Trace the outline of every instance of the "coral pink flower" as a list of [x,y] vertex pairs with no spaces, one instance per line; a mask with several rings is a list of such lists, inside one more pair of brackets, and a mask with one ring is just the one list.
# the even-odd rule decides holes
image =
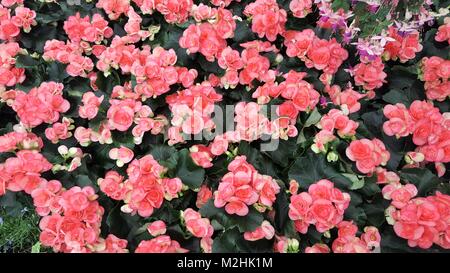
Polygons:
[[108,110],[107,114],[109,125],[113,128],[120,131],[126,131],[133,124],[135,112],[141,107],[141,103],[130,99],[125,100],[110,100],[111,107]]
[[56,143],[61,139],[66,139],[72,136],[72,134],[68,131],[74,126],[72,125],[71,124],[71,120],[67,119],[68,118],[63,118],[62,123],[58,122],[53,124],[52,127],[50,127],[45,130],[45,134],[48,139],[54,143]]
[[120,167],[121,167],[125,164],[129,163],[133,158],[134,156],[134,152],[130,149],[126,147],[122,146],[119,148],[112,148],[109,152],[109,157],[114,160],[116,160],[116,164]]
[[373,248],[379,247],[381,238],[379,233],[376,227],[365,227],[364,232],[361,236],[361,238],[356,237],[356,233],[359,228],[351,222],[346,221],[342,221],[338,226],[338,238],[335,239],[332,244],[332,249],[334,253],[370,253]]
[[158,236],[166,233],[166,224],[162,221],[160,219],[149,224],[147,227],[148,232],[153,236],[156,237]]
[[38,23],[34,20],[36,16],[36,12],[35,11],[25,7],[16,7],[15,10],[15,14],[16,15],[11,18],[14,24],[19,27],[23,28],[24,32],[28,32],[31,30],[31,26],[36,24]]
[[434,243],[446,249],[450,248],[448,237],[447,224],[444,224],[447,220],[449,216],[450,197],[439,192],[436,192],[436,195],[429,196],[425,198],[419,197],[410,200],[399,209],[392,207],[388,208],[389,214],[388,216],[394,221],[394,232],[400,237],[408,240],[408,244],[411,248],[417,246],[424,249],[430,248]]
[[207,237],[208,238],[212,236],[214,231],[213,227],[210,223],[209,219],[205,218],[201,218],[201,214],[197,212],[190,208],[189,208],[185,210],[184,209],[182,216],[185,222],[187,230],[193,235],[196,237],[201,238]]
[[98,113],[99,107],[102,102],[104,98],[104,96],[98,97],[92,92],[87,92],[83,94],[82,101],[83,105],[79,107],[79,114],[81,118],[89,119],[90,120],[96,117],[97,113]]
[[294,0],[290,2],[289,7],[295,17],[302,18],[306,17],[306,15],[312,12],[312,0]]
[[185,253],[189,251],[181,247],[180,244],[177,242],[171,239],[169,236],[165,235],[161,235],[153,239],[146,241],[141,241],[135,251],[135,253]]
[[123,199],[126,192],[123,181],[124,177],[115,171],[108,171],[105,176],[105,178],[99,178],[97,182],[100,187],[100,190],[104,193],[109,197],[115,200],[119,200]]
[[262,206],[270,208],[275,200],[275,195],[280,192],[280,188],[276,182],[271,177],[258,174],[254,167],[247,162],[245,156],[237,156],[228,166],[229,173],[225,174],[220,183],[218,189],[214,194],[214,205],[217,207],[225,207],[226,212],[229,214],[236,214],[240,216],[244,216],[248,214],[249,210],[247,206],[257,203]]
[[333,182],[326,180],[320,180],[309,187],[308,192],[304,192],[292,195],[288,214],[290,219],[295,221],[294,222],[296,230],[301,233],[306,234],[310,224],[314,224],[318,232],[325,232],[339,224],[343,219],[343,215],[350,202],[350,195],[347,193],[343,193],[339,190],[335,188]]
[[305,252],[306,253],[330,253],[331,250],[330,249],[327,245],[323,244],[321,244],[317,243],[310,247],[306,247]]
[[104,249],[97,250],[97,252],[102,253],[127,253],[128,251],[126,248],[128,243],[127,240],[121,239],[115,236],[116,235],[109,234],[102,245],[104,245]]
[[377,139],[370,140],[366,139],[352,141],[349,146],[346,150],[346,154],[349,159],[353,161],[356,161],[356,165],[359,171],[363,173],[370,173],[374,172],[376,167],[380,165],[385,165],[389,159],[390,155],[381,141]]
[[443,42],[448,41],[446,42],[450,43],[450,17],[446,17],[444,20],[444,24],[439,27],[435,37],[435,40],[439,42]]
[[164,178],[163,180],[163,184],[165,192],[165,198],[168,200],[178,197],[178,193],[180,193],[183,185],[181,179],[177,178]]
[[52,164],[48,162],[46,158],[41,154],[35,151],[25,150],[21,150],[16,153],[16,157],[11,157],[7,159],[4,163],[4,171],[6,176],[9,177],[9,182],[7,188],[12,191],[24,191],[29,194],[42,183],[41,173],[48,171],[52,168]]
[[442,101],[446,99],[450,94],[449,88],[450,84],[448,80],[450,77],[450,60],[446,60],[436,56],[426,57],[422,58],[421,66],[423,74],[420,78],[425,82],[425,89],[426,95],[428,99]]
[[36,211],[40,216],[45,216],[51,213],[57,213],[61,210],[61,206],[59,202],[60,197],[59,196],[62,186],[60,182],[56,180],[47,181],[43,180],[38,188],[34,189],[31,193]]
[[22,123],[30,127],[35,127],[43,123],[51,123],[56,122],[59,118],[59,114],[67,111],[70,107],[69,102],[62,97],[63,84],[52,82],[45,82],[47,83],[42,83],[40,87],[31,89],[28,93],[21,91],[16,91],[14,102],[12,107],[17,113]]
[[196,203],[197,208],[201,208],[204,205],[211,199],[213,195],[211,189],[207,187],[209,186],[203,185],[197,194],[197,198]]
[[285,10],[279,7],[275,0],[258,0],[252,3],[251,3],[245,7],[244,14],[247,16],[252,18],[252,31],[258,34],[259,38],[263,38],[264,36],[270,41],[275,41],[278,34],[282,34],[285,30],[285,24],[287,20],[287,14]]
[[423,47],[420,43],[419,38],[420,34],[417,30],[407,33],[401,35],[395,27],[391,26],[388,30],[389,37],[395,41],[388,41],[384,48],[385,51],[383,56],[385,59],[389,59],[396,60],[397,58],[403,63],[415,57],[416,53],[421,51]]
[[395,135],[397,138],[406,136],[410,134],[413,125],[411,116],[406,108],[403,104],[397,104],[395,105],[386,105],[383,110],[384,115],[390,120],[383,124],[383,130],[387,135],[391,136]]
[[361,63],[357,64],[354,68],[354,78],[356,86],[362,86],[366,90],[370,91],[381,87],[385,81],[387,75],[384,71],[383,73],[384,65],[379,57],[377,59],[369,63]]
[[190,151],[190,155],[192,159],[195,164],[204,168],[207,168],[212,167],[213,164],[211,163],[213,155],[211,153],[209,148],[203,145],[194,145],[188,150]]
[[130,1],[128,0],[112,0],[114,1],[108,0],[99,0],[96,5],[97,8],[103,8],[108,15],[108,16],[111,20],[115,20],[119,18],[121,15],[126,13],[130,7]]

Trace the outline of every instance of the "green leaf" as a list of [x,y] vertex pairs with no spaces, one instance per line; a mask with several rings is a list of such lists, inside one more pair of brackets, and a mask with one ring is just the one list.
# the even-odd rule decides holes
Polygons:
[[365,226],[365,224],[367,220],[367,216],[363,208],[361,207],[353,206],[351,203],[350,205],[345,211],[344,215],[345,219],[349,220],[353,220],[358,226]]
[[256,37],[255,36],[253,32],[252,32],[247,22],[245,21],[237,21],[236,24],[236,29],[234,35],[233,40],[239,43],[241,43],[252,40]]
[[19,55],[16,59],[16,61],[15,66],[18,68],[32,68],[38,65],[40,63],[29,55]]
[[367,217],[367,220],[369,224],[374,226],[379,227],[386,221],[385,216],[385,211],[390,204],[391,203],[380,196],[378,196],[375,200],[370,203],[365,203],[361,206],[363,209]]
[[[401,103],[408,107],[416,100],[424,100],[425,98],[425,93],[423,89],[423,86],[418,80],[416,85],[416,82],[409,88],[405,90],[393,89],[391,89],[391,90],[382,96],[383,100],[391,104]],[[419,84],[420,84],[422,85],[421,89],[414,87]]]
[[156,160],[161,164],[170,169],[175,168],[177,164],[178,156],[177,150],[172,146],[170,146],[162,144],[159,144],[155,145],[150,145],[150,153],[154,158]]
[[353,190],[355,190],[360,189],[364,187],[364,179],[359,178],[357,175],[348,173],[343,173],[342,175],[348,178],[352,183],[351,187],[348,189]]
[[274,162],[279,165],[283,167],[287,167],[289,163],[289,160],[292,159],[297,149],[297,145],[296,140],[295,138],[290,138],[287,140],[283,140],[279,139],[278,144],[275,150],[266,152],[266,153],[272,160]]
[[38,242],[34,244],[31,249],[31,253],[40,253],[40,250],[41,244],[42,243]]
[[48,80],[52,81],[61,82],[69,76],[66,71],[66,65],[62,64],[58,62],[50,62],[52,63],[48,64],[47,69]]
[[433,174],[430,170],[423,168],[409,168],[403,169],[400,173],[401,180],[405,180],[413,184],[417,187],[419,196],[426,196],[427,193],[434,191],[437,186],[439,185],[440,181],[438,177]]
[[322,179],[327,179],[335,183],[338,188],[345,189],[349,189],[353,183],[349,179],[336,170],[331,164],[326,161],[325,157],[321,154],[317,154],[310,152],[303,156],[298,158],[294,163],[290,169],[288,173],[289,179],[295,179],[303,189],[307,189],[310,185]]
[[177,163],[176,172],[176,176],[180,178],[183,182],[185,184],[192,189],[198,189],[204,180],[205,170],[194,163],[190,155],[190,151],[186,149],[182,149],[179,153],[179,159]]
[[109,233],[111,233],[122,238],[125,238],[130,231],[128,227],[128,224],[122,212],[121,211],[121,206],[122,205],[118,204],[110,210],[106,217],[106,225],[107,225],[109,229]]
[[304,127],[309,127],[313,125],[314,125],[319,122],[322,116],[321,115],[317,109],[318,108],[314,108],[314,109],[310,114],[304,125]]
[[270,175],[271,176],[275,178],[278,178],[277,172],[272,160],[270,160],[265,156],[258,150],[250,145],[251,144],[245,141],[241,141],[239,144],[238,149],[239,154],[244,155],[247,157],[247,161],[251,164],[262,174]]
[[280,188],[280,193],[276,195],[276,200],[274,204],[274,209],[277,213],[275,214],[274,225],[275,228],[282,233],[286,227],[287,223],[291,220],[288,216],[289,206],[290,203],[287,195],[285,187],[284,186]]
[[94,190],[97,187],[94,182],[90,179],[88,175],[80,174],[75,177],[75,181],[74,181],[76,185],[80,187],[84,187],[89,186],[94,187]]
[[0,196],[0,206],[4,208],[8,215],[12,216],[16,216],[20,215],[22,210],[24,207],[22,204],[17,198],[18,193],[10,191],[6,191],[5,195]]
[[237,251],[237,243],[239,239],[241,236],[240,232],[235,228],[234,229],[228,230],[223,233],[214,239],[213,243],[212,250],[215,253],[233,253]]
[[333,11],[337,11],[342,8],[344,11],[348,11],[350,7],[350,6],[347,0],[334,0],[336,1],[333,1],[331,8],[332,6]]

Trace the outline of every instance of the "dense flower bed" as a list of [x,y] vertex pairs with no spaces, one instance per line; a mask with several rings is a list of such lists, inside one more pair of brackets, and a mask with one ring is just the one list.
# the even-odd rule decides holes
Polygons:
[[450,138],[450,32],[449,1],[312,0],[35,0],[1,0],[0,12],[0,205],[12,216],[27,203],[32,203],[40,218],[40,244],[57,252],[299,252],[305,253],[442,252],[450,250]]

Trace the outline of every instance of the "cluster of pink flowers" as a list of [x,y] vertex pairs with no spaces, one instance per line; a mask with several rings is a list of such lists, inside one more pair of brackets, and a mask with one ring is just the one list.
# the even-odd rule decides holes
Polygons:
[[370,174],[374,172],[378,166],[386,164],[390,157],[390,153],[386,149],[384,143],[378,139],[375,138],[371,140],[367,139],[353,140],[347,148],[346,150],[346,154],[349,159],[356,162],[356,166],[358,170],[362,173],[366,174]]
[[[104,46],[100,45],[105,38],[110,38],[113,34],[113,30],[108,26],[108,22],[99,14],[94,14],[91,19],[89,16],[81,17],[78,12],[75,16],[70,16],[64,24],[64,29],[70,40],[66,42],[55,40],[49,40],[45,42],[43,59],[51,62],[55,60],[62,63],[67,64],[66,70],[69,75],[76,76],[88,77],[88,74],[93,70],[94,66],[92,59],[86,56],[83,56],[83,53],[88,54],[94,53],[94,55],[100,54],[97,52],[104,50]],[[91,43],[95,43],[92,47]]]
[[424,86],[427,98],[433,100],[443,101],[450,96],[450,60],[446,60],[436,56],[430,57],[424,57],[421,64],[422,72],[421,79],[426,82]]
[[114,160],[116,160],[116,163],[118,167],[121,167],[128,163],[133,159],[134,155],[134,154],[133,150],[123,146],[122,146],[118,148],[112,148],[109,152],[109,157]]
[[413,101],[408,110],[403,104],[399,103],[395,105],[386,105],[384,108],[384,114],[389,120],[383,124],[383,129],[386,134],[392,136],[394,135],[398,138],[407,136],[412,134],[413,143],[418,146],[416,151],[422,154],[427,162],[441,162],[445,163],[450,162],[449,144],[448,139],[450,135],[449,116],[440,113],[438,107],[433,107],[432,103],[424,101]]
[[322,70],[326,75],[331,75],[336,73],[338,69],[348,57],[348,53],[335,39],[327,40],[321,39],[316,36],[313,30],[309,29],[306,29],[302,31],[287,31],[283,34],[285,39],[284,43],[287,48],[285,53],[290,57],[297,57],[303,61],[308,68],[314,68],[318,70]]
[[1,136],[0,137],[0,153],[7,152],[13,152],[17,150],[38,150],[38,151],[42,149],[43,145],[42,139],[33,133],[30,132],[14,131]]
[[189,72],[177,69],[174,65],[177,60],[176,52],[172,49],[166,50],[161,47],[156,47],[151,50],[147,45],[141,50],[135,50],[129,52],[134,46],[123,51],[124,44],[114,44],[115,39],[111,46],[100,56],[100,60],[97,64],[98,68],[103,71],[107,71],[106,68],[107,64],[112,67],[120,66],[123,73],[129,73],[136,77],[136,86],[133,90],[144,99],[149,98],[154,98],[163,94],[170,90],[170,86],[179,82],[190,85],[196,77],[196,73],[190,77],[191,81],[184,79],[190,75],[183,75]]
[[408,240],[409,247],[419,247],[425,249],[430,248],[434,243],[445,249],[450,249],[449,226],[450,228],[450,196],[438,192],[434,195],[426,197],[416,197],[417,191],[415,186],[411,184],[403,185],[398,182],[387,185],[383,188],[383,196],[387,199],[392,201],[391,205],[387,210],[388,219],[394,226],[395,233],[400,237]]
[[355,135],[359,124],[351,119],[341,111],[336,109],[331,109],[326,115],[322,116],[321,121],[316,125],[322,130],[315,135],[313,147],[314,150],[318,151],[327,152],[326,145],[327,143],[335,139],[334,130],[336,130],[338,135],[343,138],[347,137],[351,137]]
[[[332,249],[333,253],[370,253],[375,249],[380,247],[381,237],[376,227],[370,226],[364,228],[364,233],[359,237],[356,236],[358,229],[356,225],[351,222],[347,221],[343,221],[337,225],[338,231],[338,237],[333,241],[332,245]],[[312,248],[306,249],[306,253],[313,253],[314,245]]]
[[245,156],[237,156],[228,166],[229,172],[223,176],[218,188],[214,193],[214,205],[219,208],[224,207],[228,214],[236,214],[240,216],[244,216],[248,214],[249,210],[248,206],[255,205],[263,212],[267,208],[271,208],[280,189],[276,181],[270,176],[259,174],[253,166],[247,162]]
[[95,118],[97,116],[100,105],[102,102],[104,98],[104,96],[98,97],[92,92],[85,92],[82,97],[82,101],[83,105],[80,105],[78,111],[80,117],[86,119],[90,120]]
[[278,138],[285,139],[296,136],[298,132],[295,126],[299,112],[309,112],[313,110],[319,101],[320,95],[311,84],[304,80],[306,73],[291,71],[283,75],[286,80],[278,84],[272,82],[268,82],[263,85],[258,87],[253,94],[252,97],[257,99],[259,104],[266,104],[273,98],[281,97],[286,100],[278,106],[276,111],[278,116],[279,117],[271,122],[272,132],[272,138]]
[[122,240],[110,234],[106,239],[100,238],[100,227],[104,210],[96,201],[97,195],[92,187],[81,188],[76,186],[69,189],[63,188],[60,182],[56,180],[48,181],[40,176],[41,174],[51,169],[52,165],[43,155],[36,151],[28,150],[21,150],[16,153],[16,157],[10,157],[4,163],[0,164],[0,195],[4,194],[7,189],[11,191],[23,191],[31,196],[38,215],[42,216],[39,226],[42,231],[40,235],[40,241],[45,246],[52,247],[54,251],[69,252],[124,252],[127,244],[127,240]]
[[334,105],[339,105],[341,109],[344,113],[350,113],[348,114],[354,113],[359,111],[361,107],[361,103],[359,102],[362,98],[366,97],[370,98],[372,94],[369,92],[365,94],[361,94],[353,89],[352,86],[348,86],[347,88],[342,91],[338,85],[334,85],[330,86],[325,86],[325,90],[329,95]]
[[[239,82],[240,84],[252,86],[252,81],[256,79],[256,80],[264,82],[274,81],[276,76],[276,72],[270,69],[270,62],[268,58],[260,54],[266,52],[273,52],[275,53],[279,51],[269,42],[264,42],[256,40],[255,41],[247,42],[239,45],[245,49],[241,52],[241,56],[243,63],[243,68],[239,74]],[[228,82],[230,82],[230,76],[226,74],[225,77]]]
[[212,237],[214,229],[210,222],[209,218],[202,218],[199,212],[197,212],[190,208],[188,208],[182,212],[182,218],[184,221],[187,230],[194,236],[201,239],[200,244],[204,252],[211,253],[212,249]]
[[184,0],[180,1],[174,0],[133,0],[140,8],[143,14],[152,14],[155,9],[160,13],[164,15],[164,19],[169,23],[176,23],[181,24],[187,21],[190,12],[193,7],[193,0]]
[[36,151],[28,150],[21,150],[16,153],[16,157],[9,157],[4,163],[0,164],[1,173],[0,178],[0,195],[3,195],[7,189],[11,191],[24,191],[29,194],[36,188],[39,186],[42,181],[41,174],[51,169],[52,166],[43,155]]
[[450,17],[446,17],[444,20],[444,24],[439,27],[437,32],[435,38],[436,41],[443,42],[447,41],[447,43],[450,43]]
[[262,114],[261,106],[256,103],[252,102],[240,102],[236,105],[235,112],[235,116],[234,120],[236,123],[236,127],[233,136],[236,142],[240,140],[244,140],[250,142],[259,139],[263,134],[267,134],[271,132],[270,126],[271,124],[269,120],[266,116]]
[[75,129],[74,136],[81,146],[85,147],[87,146],[92,142],[98,142],[102,144],[110,144],[113,142],[111,132],[109,128],[104,124],[100,124],[98,131],[94,131],[93,129],[80,126]]
[[70,124],[74,121],[68,118],[64,117],[63,117],[61,122],[59,122],[53,123],[51,127],[46,128],[45,133],[46,137],[53,143],[58,143],[60,139],[61,140],[69,138],[73,135],[72,134],[69,130],[73,129],[75,127],[74,126]]
[[335,188],[333,182],[323,179],[309,186],[308,192],[302,192],[298,194],[294,189],[293,194],[290,199],[289,212],[289,218],[294,221],[296,231],[306,234],[310,225],[315,225],[317,231],[323,233],[337,226],[343,219],[345,209],[349,206],[350,200],[350,195]]
[[310,13],[312,12],[312,5],[313,1],[311,0],[294,0],[290,2],[289,7],[289,8],[292,12],[294,17],[300,18],[304,18],[305,17]]
[[211,131],[215,125],[210,116],[214,109],[214,103],[221,101],[222,96],[216,92],[209,82],[207,80],[201,84],[196,85],[166,97],[166,100],[173,115],[171,122],[172,126],[168,129],[169,139],[169,144],[184,142],[182,134],[183,133],[188,135],[201,133],[200,132],[205,129]]
[[143,217],[147,217],[151,215],[155,209],[160,208],[165,199],[170,200],[178,197],[178,193],[181,192],[183,184],[179,178],[162,178],[166,171],[151,155],[147,155],[141,158],[133,160],[128,166],[127,170],[128,178],[126,181],[122,182],[123,177],[114,172],[109,174],[103,179],[98,181],[100,185],[101,189],[105,190],[108,196],[114,196],[115,199],[123,199],[125,204],[122,208],[123,212],[135,214],[136,212]]
[[4,90],[8,86],[13,86],[24,81],[26,77],[24,68],[19,68],[15,67],[16,60],[15,58],[21,51],[19,44],[15,42],[0,43],[0,90]]
[[102,192],[109,197],[115,200],[122,200],[124,197],[127,191],[126,184],[122,182],[124,182],[124,177],[119,174],[118,172],[114,171],[109,171],[105,174],[105,178],[99,178],[97,182]]
[[108,22],[101,15],[97,13],[92,16],[92,20],[89,16],[81,17],[79,13],[68,18],[64,23],[64,29],[70,40],[75,43],[80,43],[80,46],[82,41],[99,44],[106,38],[110,38],[113,34],[112,28],[108,27]]
[[[357,237],[358,227],[350,221],[342,221],[337,225],[338,231],[338,237],[333,241],[332,245],[332,249],[333,253],[370,253],[375,249],[380,247],[381,238],[377,228],[372,226],[364,227],[364,233],[359,237]],[[318,243],[314,245],[305,249],[305,253],[330,253],[330,248],[326,244]]]
[[208,202],[213,196],[213,194],[211,190],[208,186],[204,185],[202,185],[202,186],[199,191],[198,190],[196,204],[197,208],[200,208]]
[[358,64],[354,67],[352,72],[354,75],[355,84],[358,86],[362,86],[365,90],[370,91],[381,87],[385,81],[387,75],[384,71],[384,64],[378,56],[375,60],[365,63],[363,62]]
[[[194,16],[201,24],[191,24],[184,32],[179,41],[180,47],[187,49],[188,54],[199,52],[209,61],[214,61],[227,46],[226,39],[233,37],[236,26],[232,12],[223,8],[209,10],[209,8],[205,6],[199,6],[199,8],[195,9]],[[202,8],[206,8],[208,12],[205,14],[203,13],[204,9]],[[204,20],[208,20],[206,22],[202,22]]]
[[417,52],[421,51],[423,47],[420,42],[420,34],[416,29],[410,32],[404,33],[400,33],[396,27],[392,26],[388,30],[388,36],[394,41],[388,41],[384,48],[383,58],[387,60],[395,60],[399,59],[403,63],[414,58]]
[[128,0],[117,0],[113,1],[109,0],[99,0],[96,5],[97,8],[101,8],[105,10],[105,11],[108,15],[109,19],[114,20],[118,19],[122,14],[126,14],[126,13],[130,7],[130,1]]
[[36,16],[36,12],[28,8],[21,5],[14,8],[14,16],[11,15],[12,9],[10,8],[13,4],[11,5],[7,5],[7,7],[0,5],[0,39],[5,41],[10,40],[14,40],[20,33],[20,29],[23,29],[24,32],[28,32],[31,30],[31,26],[37,25],[35,18]]
[[135,253],[185,253],[189,251],[181,247],[177,241],[173,240],[167,235],[161,235],[149,240],[145,240],[141,241],[135,251]]
[[104,210],[96,200],[98,197],[92,187],[87,187],[81,188],[76,186],[67,190],[62,187],[59,181],[53,180],[41,185],[42,186],[32,192],[33,200],[37,208],[38,213],[43,217],[40,222],[39,226],[42,231],[40,235],[40,240],[43,245],[48,247],[52,247],[54,251],[63,252],[126,252],[127,241],[118,238],[113,235],[109,235],[106,240],[100,237],[100,227]]
[[251,17],[252,25],[252,31],[258,34],[258,37],[261,38],[266,37],[270,41],[275,41],[278,34],[283,34],[285,30],[285,24],[287,20],[287,14],[285,10],[279,7],[276,0],[256,0],[256,1],[246,6],[244,11],[244,15]]
[[38,87],[32,88],[28,93],[18,90],[12,91],[11,97],[13,97],[14,101],[12,105],[13,110],[17,112],[21,122],[28,127],[35,127],[43,123],[55,123],[59,118],[61,113],[63,113],[69,110],[70,106],[69,102],[62,96],[64,86],[60,83],[52,82],[44,82]]

